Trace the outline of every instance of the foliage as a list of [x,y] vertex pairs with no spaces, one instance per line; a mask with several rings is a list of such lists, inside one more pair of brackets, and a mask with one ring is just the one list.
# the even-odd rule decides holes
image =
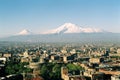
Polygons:
[[83,70],[84,70],[81,66],[70,63],[69,63],[66,65],[69,70],[70,71]]
[[16,74],[26,72],[31,72],[31,69],[30,69],[25,66],[29,63],[18,63],[11,61],[9,61],[8,63],[7,61],[6,68],[5,70],[7,75],[14,74]]
[[[61,68],[62,66],[66,66],[70,71],[75,70],[83,70],[83,68],[78,65],[77,65],[70,63],[66,64],[60,63],[62,64],[58,63],[43,63],[45,64],[41,64],[40,67],[40,75],[46,80],[52,80],[50,79],[55,80],[62,80],[61,77]],[[31,69],[30,69],[26,67],[29,63],[23,63],[17,62],[17,63],[12,61],[8,61],[10,62],[7,62],[6,66],[6,70],[5,68],[7,75],[12,74],[17,74],[25,72],[26,73],[31,72]]]
[[62,65],[61,64],[53,63],[45,63],[47,64],[43,64],[41,67],[41,68],[40,72],[42,77],[46,80],[52,80],[50,79],[55,80],[61,80],[61,67]]
[[61,65],[59,64],[58,64],[54,65],[54,67],[52,69],[52,73],[54,73],[54,76],[59,79],[60,76],[61,78]]
[[49,70],[48,70],[47,66],[43,65],[41,68],[40,72],[43,77],[47,76]]
[[50,79],[55,80],[62,80],[61,77],[61,68],[62,66],[66,66],[70,71],[77,70],[83,70],[83,68],[81,66],[72,64],[73,63],[64,64],[60,63],[62,64],[56,63],[44,63],[46,64],[42,64],[40,70],[41,76],[46,80],[52,80]]

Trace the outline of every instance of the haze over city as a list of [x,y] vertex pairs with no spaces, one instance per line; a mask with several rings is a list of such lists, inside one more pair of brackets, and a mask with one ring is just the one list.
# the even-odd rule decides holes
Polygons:
[[120,0],[33,0],[0,0],[0,37],[9,36],[10,36],[19,32],[25,29],[26,29],[33,32],[34,33],[41,33],[41,32],[57,28],[65,23],[72,23],[77,25],[83,28],[89,27],[92,28],[97,28],[105,30],[110,32],[119,33],[120,31]]

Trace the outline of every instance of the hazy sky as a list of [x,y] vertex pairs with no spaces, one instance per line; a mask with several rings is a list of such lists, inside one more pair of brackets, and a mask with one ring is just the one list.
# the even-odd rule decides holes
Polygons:
[[14,34],[19,32],[24,29],[27,29],[35,33],[40,33],[40,32],[55,28],[56,28],[63,24],[67,22],[70,22],[78,25],[82,27],[89,27],[100,28],[108,31],[115,32],[120,32],[120,0],[0,0],[0,37],[1,37]]

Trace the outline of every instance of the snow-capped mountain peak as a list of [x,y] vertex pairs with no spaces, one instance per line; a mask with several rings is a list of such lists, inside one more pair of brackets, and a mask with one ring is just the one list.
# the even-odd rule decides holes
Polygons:
[[74,24],[70,23],[66,23],[60,27],[64,27],[69,28],[73,28],[78,27]]
[[33,34],[28,30],[25,29],[23,30],[16,35],[28,35]]
[[65,23],[65,24],[61,26],[56,29],[53,30],[53,33],[74,33],[78,32],[78,28],[79,30],[80,28],[74,24],[70,23]]
[[55,29],[51,30],[47,32],[44,33],[47,34],[55,34],[58,33],[56,34],[63,33],[94,33],[103,32],[105,31],[97,28],[83,28],[71,23],[66,23],[61,26]]

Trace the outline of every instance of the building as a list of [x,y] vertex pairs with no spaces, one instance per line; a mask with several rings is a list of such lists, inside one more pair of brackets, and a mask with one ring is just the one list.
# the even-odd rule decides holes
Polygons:
[[30,68],[33,69],[38,69],[40,64],[39,62],[30,62],[29,65]]
[[3,54],[3,57],[9,58],[12,57],[12,54],[8,53],[4,53],[6,54]]
[[98,73],[93,74],[92,76],[92,80],[106,80],[105,77],[105,73],[98,72]]
[[4,63],[5,64],[7,60],[7,58],[3,57],[0,58],[0,63]]
[[112,70],[100,69],[99,68],[99,72],[102,72],[106,74],[116,75],[120,75],[120,71]]
[[29,62],[31,60],[27,57],[22,57],[21,60],[21,62]]
[[29,57],[28,50],[27,50],[23,53],[23,57]]
[[[86,80],[84,76],[80,74],[76,74],[74,71],[71,73],[67,71],[69,70],[65,67],[62,67],[61,70],[61,78],[64,80]],[[73,73],[73,74],[72,75],[72,73]]]
[[100,63],[105,60],[102,58],[90,58],[89,61],[91,63]]
[[111,75],[111,80],[120,80],[120,75],[113,75],[112,77]]

